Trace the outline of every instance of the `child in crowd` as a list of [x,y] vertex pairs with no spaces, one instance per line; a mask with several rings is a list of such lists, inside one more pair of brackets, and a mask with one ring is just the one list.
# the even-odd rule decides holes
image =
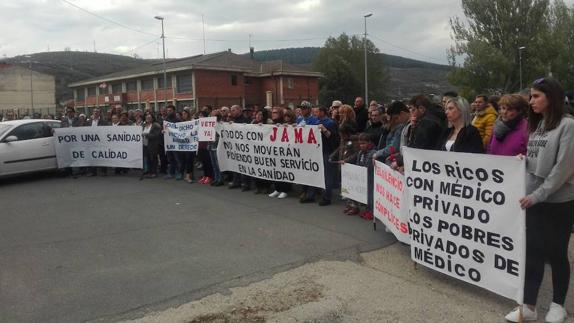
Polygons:
[[[376,152],[375,147],[372,136],[366,133],[361,133],[358,137],[358,142],[359,150],[350,158],[350,162],[358,166],[365,167],[372,170],[372,162],[373,156]],[[360,213],[361,217],[368,220],[372,220],[373,216],[372,212],[367,207],[362,213],[359,208],[367,206],[350,200],[344,212],[348,215],[356,215]],[[368,186],[372,186],[369,180]],[[372,191],[372,187],[368,190]]]

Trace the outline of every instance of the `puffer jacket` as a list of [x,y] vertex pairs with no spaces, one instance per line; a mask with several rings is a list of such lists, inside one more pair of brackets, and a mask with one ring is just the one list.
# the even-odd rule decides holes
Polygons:
[[481,111],[477,113],[473,120],[471,124],[477,129],[482,139],[483,147],[486,148],[489,142],[493,132],[493,128],[497,117],[497,113],[495,109],[490,105],[488,107]]

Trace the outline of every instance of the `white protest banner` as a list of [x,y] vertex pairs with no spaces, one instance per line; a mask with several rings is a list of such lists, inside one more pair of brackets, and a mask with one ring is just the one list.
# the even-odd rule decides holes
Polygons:
[[196,119],[191,121],[172,123],[164,121],[164,146],[166,151],[198,151],[198,141],[199,120]]
[[209,117],[205,118],[199,118],[199,128],[198,135],[199,141],[204,142],[210,142],[215,141],[216,137],[216,132],[217,118],[215,117]]
[[408,224],[409,216],[406,187],[404,180],[404,175],[394,170],[382,162],[375,161],[374,170],[374,188],[373,192],[374,198],[374,217],[382,222],[395,236],[398,240],[406,244],[410,244],[409,228]]
[[367,188],[367,182],[368,178],[367,171],[367,167],[362,167],[352,164],[346,163],[341,166],[341,195],[346,198],[356,201],[360,203],[367,204],[368,195]]
[[103,126],[101,127],[89,127],[59,128],[55,129],[54,136],[55,146],[58,164],[58,168],[95,166],[108,167],[143,168],[143,157],[142,128],[135,126]]
[[411,256],[413,260],[425,266],[486,289],[522,304],[525,258],[525,215],[519,204],[519,199],[525,195],[525,161],[512,157],[433,151],[405,148],[403,153],[405,164],[405,182],[409,196],[411,236]]
[[321,143],[321,134],[317,126],[308,126],[302,127],[266,125],[238,124],[220,123],[220,137],[217,150],[217,157],[221,171],[231,171],[262,179],[300,184],[325,188],[323,157]]

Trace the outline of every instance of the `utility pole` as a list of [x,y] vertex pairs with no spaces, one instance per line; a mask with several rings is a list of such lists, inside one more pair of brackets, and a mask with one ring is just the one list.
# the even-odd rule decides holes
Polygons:
[[518,48],[519,54],[519,78],[520,86],[520,90],[521,92],[523,88],[523,84],[522,67],[522,49],[523,51],[526,47],[524,46],[522,46]]
[[205,31],[205,27],[204,16],[202,13],[202,27],[203,43],[203,53],[205,56],[206,52],[206,46]]
[[367,68],[368,70],[367,59],[367,18],[371,17],[373,13],[369,13],[369,14],[364,15],[364,75],[365,91],[365,95],[364,102],[367,106],[369,105],[368,96],[368,73]]
[[34,114],[34,108],[33,89],[33,78],[32,61],[32,57],[29,55],[23,56],[27,58],[28,58],[28,66],[30,74],[30,102],[31,106],[32,114]]
[[162,30],[161,39],[162,37],[163,55],[163,75],[164,83],[163,81],[164,99],[164,106],[167,106],[167,94],[166,96],[167,90],[166,92],[167,86],[166,63],[165,46],[164,22],[164,17],[160,16],[155,16],[154,18],[161,21]]

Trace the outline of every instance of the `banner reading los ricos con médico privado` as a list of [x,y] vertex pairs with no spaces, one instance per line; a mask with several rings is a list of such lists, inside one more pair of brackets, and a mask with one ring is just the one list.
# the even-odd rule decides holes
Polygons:
[[403,153],[405,164],[405,182],[407,189],[410,214],[409,219],[411,230],[411,257],[416,262],[443,273],[487,289],[498,294],[522,303],[525,259],[525,215],[519,204],[519,199],[525,195],[525,162],[517,158],[488,155],[442,152],[405,148]]
[[109,167],[142,168],[143,164],[142,141],[142,128],[134,126],[104,126],[100,127],[89,127],[57,128],[54,132],[54,138],[57,160],[59,168],[96,166]]
[[298,127],[279,125],[268,125],[234,124],[220,123],[218,130],[220,136],[217,151],[218,161],[221,171],[231,171],[262,179],[300,184],[323,188],[325,187],[321,134],[317,126]]

